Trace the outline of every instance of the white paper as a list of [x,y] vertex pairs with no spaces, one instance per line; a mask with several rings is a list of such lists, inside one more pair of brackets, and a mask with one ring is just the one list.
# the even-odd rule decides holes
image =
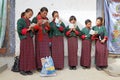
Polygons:
[[33,23],[28,27],[33,27],[37,24]]
[[50,21],[47,20],[43,20],[42,24],[46,24],[45,23]]
[[60,21],[57,17],[55,20],[55,23],[59,23]]
[[91,29],[89,33],[90,34],[92,35],[95,34],[97,33],[95,31]]
[[75,28],[75,24],[70,23],[69,26],[69,28]]

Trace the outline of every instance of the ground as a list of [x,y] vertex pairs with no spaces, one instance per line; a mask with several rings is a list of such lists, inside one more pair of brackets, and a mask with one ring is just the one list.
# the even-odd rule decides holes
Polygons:
[[[62,70],[57,70],[57,76],[53,77],[40,77],[40,72],[36,71],[35,71],[33,75],[27,76],[22,76],[21,74],[17,73],[11,71],[11,67],[14,61],[13,57],[9,58],[2,58],[7,60],[5,61],[7,61],[9,66],[8,69],[1,73],[0,74],[0,80],[120,80],[120,77],[114,77],[109,75],[105,72],[103,71],[99,71],[95,69],[94,62],[93,63],[94,59],[92,61],[92,65],[91,69],[83,70],[85,69],[83,69],[79,66],[78,65],[77,70],[69,70],[68,66],[67,65],[67,59],[66,57],[65,64],[65,68]],[[109,59],[109,64],[113,62],[112,60],[114,59]]]

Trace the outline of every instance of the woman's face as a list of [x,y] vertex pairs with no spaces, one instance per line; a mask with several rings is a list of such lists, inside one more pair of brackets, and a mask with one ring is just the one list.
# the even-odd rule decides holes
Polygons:
[[101,26],[102,24],[101,20],[99,18],[98,20],[97,18],[96,23],[97,26]]
[[86,24],[86,27],[91,28],[91,22],[90,22]]
[[48,12],[46,11],[41,12],[40,14],[42,18],[46,18]]
[[55,13],[53,17],[53,19],[54,19],[58,18],[59,20],[59,14],[57,13]]
[[25,15],[27,19],[28,17],[28,19],[32,17],[33,13],[31,10],[30,12],[26,12]]
[[71,20],[70,23],[75,24],[76,22],[76,20]]

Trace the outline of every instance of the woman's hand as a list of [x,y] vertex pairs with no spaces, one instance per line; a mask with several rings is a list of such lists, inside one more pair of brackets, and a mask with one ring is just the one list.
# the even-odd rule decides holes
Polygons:
[[39,25],[39,26],[43,24],[43,19],[39,19],[41,20],[38,20],[37,24]]
[[101,43],[105,43],[106,40],[104,38],[102,41],[101,39]]
[[69,32],[70,32],[74,29],[70,28]]
[[31,27],[30,27],[26,30],[29,31],[31,30]]
[[76,31],[76,29],[74,28],[71,30]]
[[50,26],[48,21],[47,23],[46,21],[45,26]]

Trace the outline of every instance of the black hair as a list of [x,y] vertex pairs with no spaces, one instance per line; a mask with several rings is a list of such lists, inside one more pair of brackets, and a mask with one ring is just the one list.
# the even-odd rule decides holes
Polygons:
[[92,22],[90,21],[92,20],[89,19],[85,20],[85,22],[86,26],[87,24]]
[[40,13],[41,12],[47,11],[48,13],[48,9],[45,7],[43,7],[40,9]]
[[40,13],[39,11],[37,15],[40,15]]
[[99,19],[101,22],[102,23],[103,22],[103,18],[101,17],[97,17],[96,21],[97,20]]
[[21,14],[21,18],[25,16],[25,12],[22,12]]
[[33,10],[29,8],[28,7],[25,11],[26,13],[31,12],[33,13]]
[[69,19],[69,21],[75,20],[76,22],[76,17],[75,16],[71,16]]
[[53,11],[52,13],[52,17],[54,17],[54,14],[59,12],[57,11]]

